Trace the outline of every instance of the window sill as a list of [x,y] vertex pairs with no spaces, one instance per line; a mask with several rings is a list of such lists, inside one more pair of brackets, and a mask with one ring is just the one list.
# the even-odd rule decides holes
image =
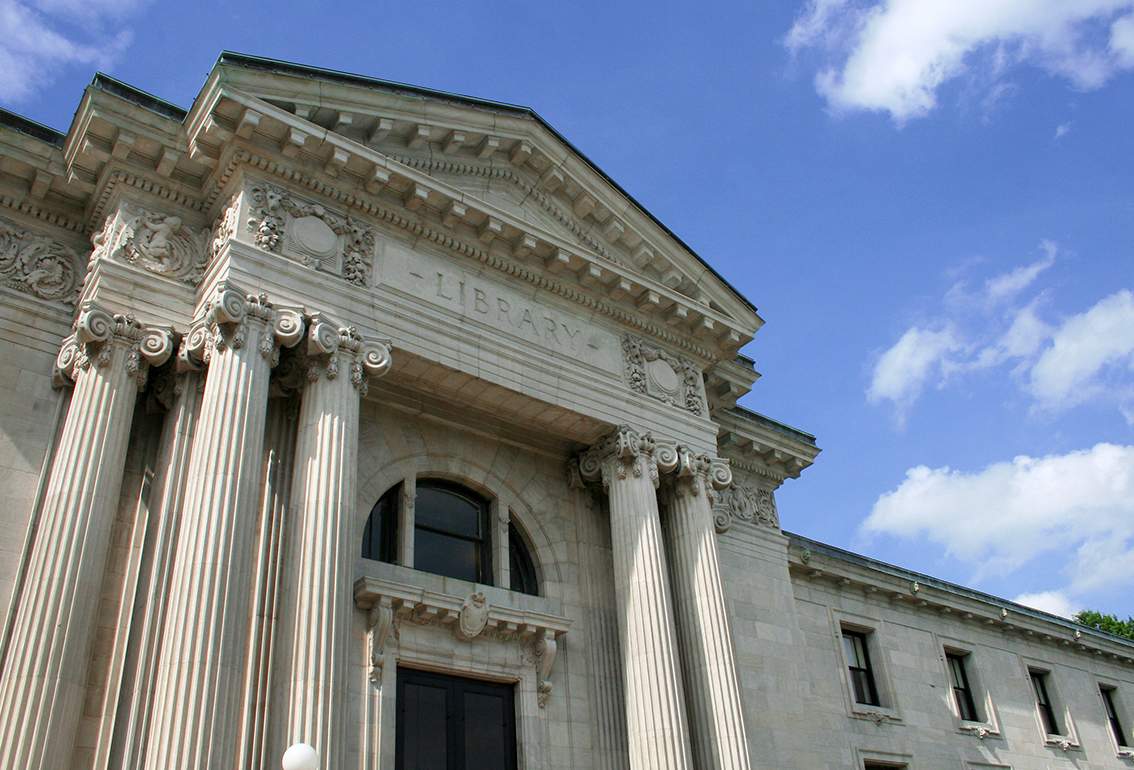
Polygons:
[[992,723],[961,720],[957,731],[964,734],[971,734],[982,740],[988,737],[1000,737],[1000,732]]
[[1130,747],[1123,746],[1118,748],[1116,755],[1118,758],[1125,759],[1134,759],[1134,748]]
[[1078,750],[1081,748],[1077,740],[1069,736],[1055,735],[1047,734],[1044,738],[1044,745],[1050,748],[1057,748],[1065,752],[1071,750]]
[[887,722],[894,723],[901,723],[902,719],[896,710],[885,707],[862,704],[856,702],[851,705],[850,710],[850,715],[852,718],[868,720],[880,724]]

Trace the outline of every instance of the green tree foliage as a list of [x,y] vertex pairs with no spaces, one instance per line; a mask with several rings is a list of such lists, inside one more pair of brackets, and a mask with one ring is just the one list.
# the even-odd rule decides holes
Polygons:
[[1123,637],[1134,640],[1134,617],[1129,617],[1125,620],[1120,619],[1114,614],[1105,614],[1095,610],[1084,609],[1076,613],[1073,618],[1076,622],[1088,627],[1095,628]]

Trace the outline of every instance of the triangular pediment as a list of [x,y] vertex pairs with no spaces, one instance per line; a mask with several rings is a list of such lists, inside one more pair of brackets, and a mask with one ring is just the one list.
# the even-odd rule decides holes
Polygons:
[[578,248],[642,275],[709,307],[740,325],[756,329],[762,323],[753,306],[699,257],[533,111],[526,108],[336,72],[228,53],[218,63],[219,83],[257,98],[311,126],[314,135],[333,135],[384,154],[522,222],[528,222]]

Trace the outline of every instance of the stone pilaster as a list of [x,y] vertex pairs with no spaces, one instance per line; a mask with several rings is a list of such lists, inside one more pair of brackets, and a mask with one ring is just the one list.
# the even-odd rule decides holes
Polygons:
[[623,426],[579,458],[579,471],[585,480],[601,480],[608,494],[619,631],[622,655],[629,757],[631,770],[687,770],[693,767],[669,585],[656,494],[659,477],[654,439]]
[[249,647],[249,617],[254,578],[252,554],[255,540],[270,369],[278,359],[280,344],[293,345],[302,337],[303,322],[298,313],[273,309],[264,296],[246,296],[230,288],[218,288],[206,316],[208,331],[204,353],[208,368],[193,446],[166,616],[145,765],[150,770],[209,770],[236,766],[245,695],[243,685]]
[[727,463],[678,448],[674,465],[662,467],[673,474],[664,488],[668,511],[665,521],[679,643],[681,647],[685,689],[688,700],[695,766],[708,770],[749,770],[750,764],[736,664],[723,588],[714,526],[713,495],[731,484],[731,473]]
[[344,749],[349,640],[353,610],[352,575],[359,537],[353,526],[356,493],[359,399],[366,391],[368,377],[384,375],[391,363],[387,345],[364,342],[352,328],[342,328],[322,317],[312,318],[307,335],[308,382],[302,397],[296,444],[295,473],[292,485],[296,516],[290,531],[287,607],[284,615],[292,625],[286,741],[278,750],[300,742],[313,746],[321,755],[324,767],[335,768],[346,765]]
[[9,651],[0,680],[0,767],[27,770],[55,770],[69,766],[87,682],[87,669],[99,597],[124,470],[124,461],[138,390],[143,386],[148,365],[164,363],[173,350],[169,331],[142,329],[131,317],[111,314],[90,304],[80,312],[73,336],[66,340],[57,360],[57,383],[73,380],[74,390],[51,471],[37,535],[29,557],[27,577],[14,620]]

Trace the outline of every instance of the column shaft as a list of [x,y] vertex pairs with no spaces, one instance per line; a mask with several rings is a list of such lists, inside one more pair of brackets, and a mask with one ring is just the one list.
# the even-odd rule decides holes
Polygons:
[[699,458],[700,469],[689,476],[679,477],[669,488],[666,524],[679,641],[681,645],[685,688],[688,699],[695,765],[706,770],[749,770],[750,764],[735,659],[722,583],[707,473],[709,460]]
[[29,557],[27,578],[14,621],[9,652],[0,682],[0,767],[27,770],[55,770],[69,766],[87,683],[87,670],[95,620],[124,469],[124,461],[140,381],[146,370],[138,351],[143,332],[131,319],[88,308],[80,315],[75,340],[66,342],[57,365],[75,379],[74,390],[50,475],[37,535]]
[[369,373],[383,374],[389,366],[389,350],[377,344],[365,347],[355,332],[317,317],[312,320],[308,335],[308,384],[303,394],[297,435],[293,487],[296,515],[289,538],[289,582],[285,615],[292,624],[286,745],[303,742],[318,749],[324,767],[337,768],[345,765],[344,744],[348,662],[353,604],[351,579],[360,541],[354,518],[356,492],[359,403]]
[[238,761],[238,741],[243,725],[245,668],[248,661],[254,549],[270,369],[279,350],[274,345],[271,308],[263,297],[246,299],[233,290],[220,291],[209,310],[213,342],[193,447],[165,623],[145,765],[150,770],[211,770],[234,767]]
[[629,757],[632,770],[688,770],[693,767],[665,557],[655,489],[657,477],[650,439],[625,429],[583,457],[579,465],[584,477],[593,478],[599,468],[608,492],[617,607],[622,655]]

